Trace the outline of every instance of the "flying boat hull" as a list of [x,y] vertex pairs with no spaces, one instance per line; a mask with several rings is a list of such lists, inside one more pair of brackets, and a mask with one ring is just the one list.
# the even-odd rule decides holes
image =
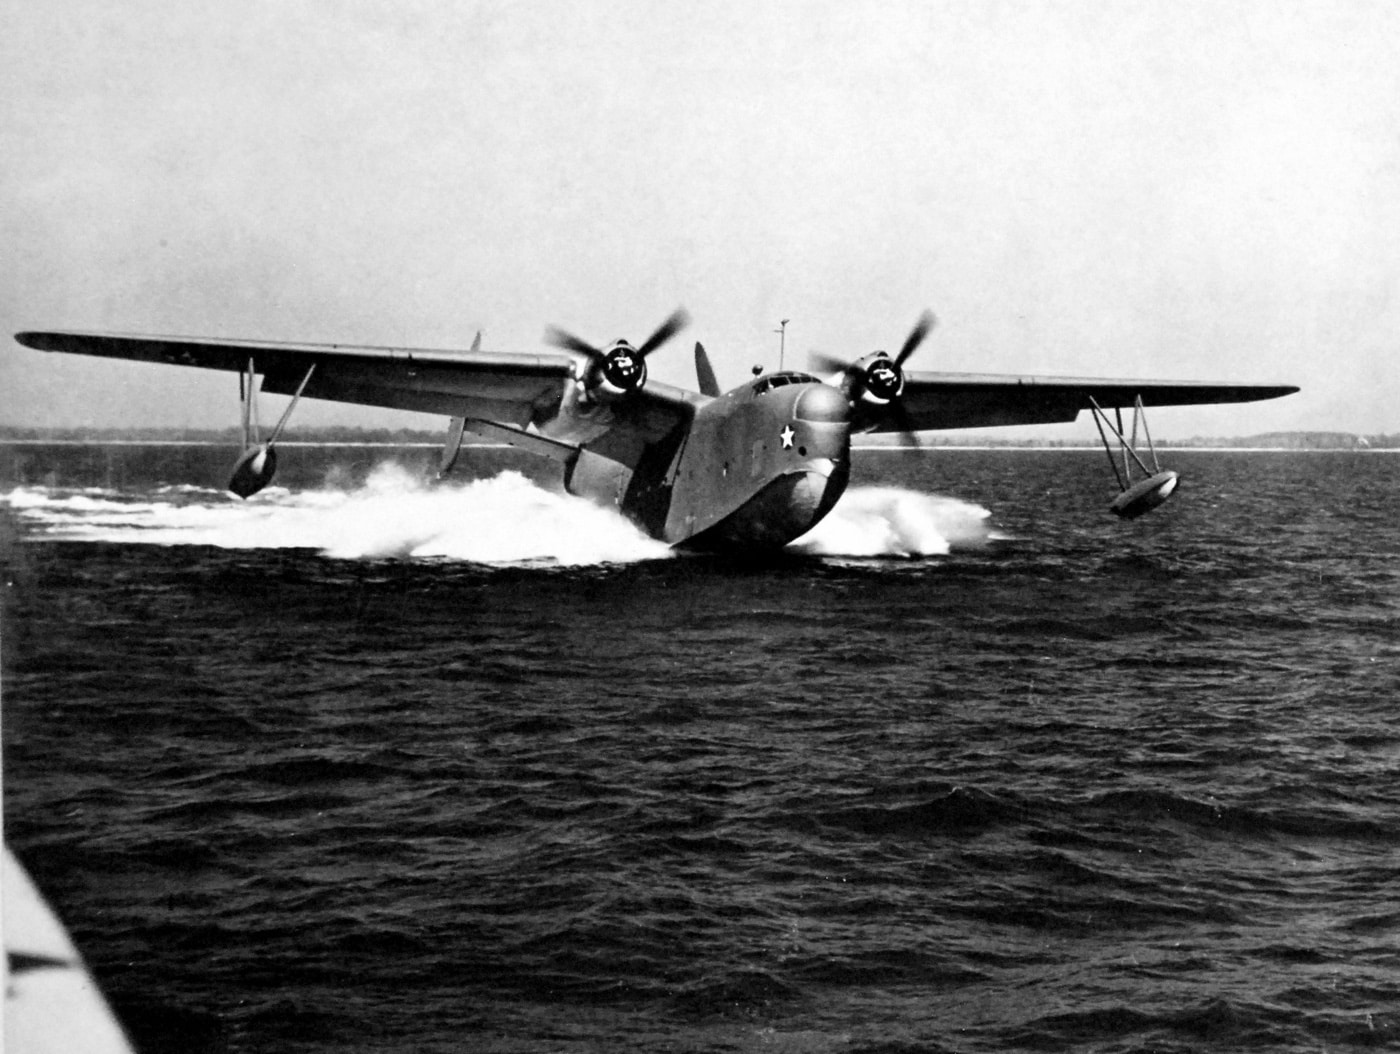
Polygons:
[[849,461],[845,460],[782,475],[762,488],[740,508],[713,527],[680,543],[685,548],[739,551],[779,549],[809,531],[829,513],[845,490],[849,477]]

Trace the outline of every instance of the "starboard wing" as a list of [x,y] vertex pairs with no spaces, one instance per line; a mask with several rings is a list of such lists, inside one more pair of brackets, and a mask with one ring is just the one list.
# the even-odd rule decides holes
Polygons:
[[894,432],[1073,422],[1094,401],[1104,408],[1131,407],[1140,396],[1144,407],[1247,402],[1275,398],[1298,391],[1294,386],[1171,381],[909,372],[898,404],[872,413],[864,430]]

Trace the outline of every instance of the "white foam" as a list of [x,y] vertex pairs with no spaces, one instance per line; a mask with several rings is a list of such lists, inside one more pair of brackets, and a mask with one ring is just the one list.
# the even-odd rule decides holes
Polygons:
[[491,563],[547,562],[569,565],[626,562],[666,557],[670,547],[650,538],[616,512],[572,496],[546,491],[514,471],[466,484],[430,485],[392,462],[378,467],[362,487],[291,492],[273,486],[245,502],[226,494],[199,488],[162,489],[155,497],[127,498],[114,492],[79,493],[31,487],[16,488],[2,499],[50,539],[162,545],[203,545],[237,549],[310,548],[336,558],[432,558]]
[[792,544],[792,548],[815,555],[863,557],[892,556],[910,557],[944,555],[956,548],[980,547],[993,538],[988,509],[953,498],[892,487],[850,487],[824,520]]
[[[221,491],[189,486],[163,487],[151,494],[131,496],[108,490],[19,487],[0,498],[47,539],[158,545],[199,545],[238,549],[308,548],[342,559],[427,558],[499,564],[542,562],[572,566],[666,558],[671,548],[647,536],[618,513],[576,497],[545,490],[514,471],[470,483],[429,484],[392,461],[377,467],[362,486],[298,491],[272,486],[245,502]],[[792,544],[793,550],[832,557],[932,556],[982,545],[994,538],[987,509],[953,498],[894,487],[852,487],[818,526]]]

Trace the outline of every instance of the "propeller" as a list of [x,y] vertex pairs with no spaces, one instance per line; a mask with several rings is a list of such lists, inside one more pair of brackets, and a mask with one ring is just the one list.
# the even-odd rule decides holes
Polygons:
[[895,359],[896,365],[901,366],[923,342],[936,323],[936,318],[931,311],[925,310],[917,321],[904,343]]
[[635,347],[624,339],[619,339],[602,349],[566,331],[551,326],[546,332],[544,340],[551,345],[587,356],[589,361],[583,380],[591,396],[602,401],[612,401],[639,390],[645,383],[647,374],[645,359],[688,325],[690,318],[685,309],[677,309],[644,341]]
[[818,352],[811,355],[810,361],[815,373],[842,373],[841,386],[853,404],[862,403],[883,409],[905,437],[906,442],[916,446],[920,445],[911,420],[900,399],[905,383],[904,364],[924,341],[937,321],[931,311],[925,311],[918,319],[895,356],[891,358],[886,351],[878,351],[852,362]]

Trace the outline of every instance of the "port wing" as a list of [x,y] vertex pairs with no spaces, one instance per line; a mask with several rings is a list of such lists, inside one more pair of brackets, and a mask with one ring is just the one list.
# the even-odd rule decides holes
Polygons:
[[307,397],[389,408],[491,420],[519,427],[557,412],[565,387],[575,377],[575,357],[561,352],[531,354],[227,340],[69,332],[23,332],[15,335],[20,343],[36,349],[237,372],[248,371],[251,362],[255,372],[264,375],[263,391],[291,395],[313,365],[315,370],[303,393]]

